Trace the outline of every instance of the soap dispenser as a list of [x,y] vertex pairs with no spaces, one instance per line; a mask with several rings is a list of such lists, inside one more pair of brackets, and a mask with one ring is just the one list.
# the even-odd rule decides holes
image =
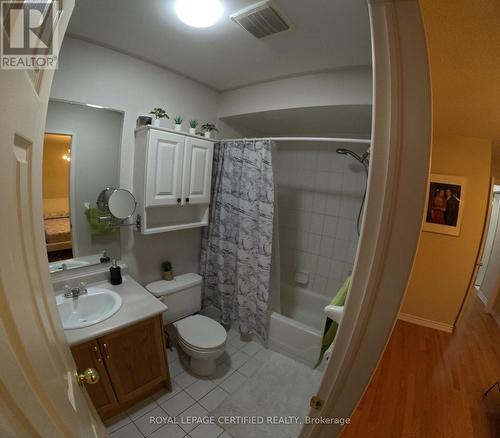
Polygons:
[[100,263],[106,263],[110,261],[110,257],[107,255],[107,251],[104,249],[100,258]]
[[113,285],[118,285],[122,283],[122,280],[121,269],[117,264],[117,263],[116,259],[113,259],[113,263],[109,270],[110,270],[110,283]]

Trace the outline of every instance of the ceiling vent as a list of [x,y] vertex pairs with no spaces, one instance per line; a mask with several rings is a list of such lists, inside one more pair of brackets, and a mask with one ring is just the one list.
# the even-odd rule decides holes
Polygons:
[[241,10],[231,16],[231,19],[241,26],[245,30],[257,38],[261,39],[290,29],[290,26],[284,18],[277,12],[276,8],[271,1],[262,1]]

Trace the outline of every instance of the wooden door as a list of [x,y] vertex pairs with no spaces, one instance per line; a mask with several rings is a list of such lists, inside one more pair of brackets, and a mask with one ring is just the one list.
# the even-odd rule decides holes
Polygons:
[[182,175],[184,155],[184,136],[154,129],[150,129],[148,138],[147,153],[146,178],[146,207],[153,206],[160,206],[180,204],[182,195]]
[[205,140],[186,137],[184,166],[183,175],[183,191],[182,200],[183,204],[208,204],[210,201],[210,191],[213,153],[213,142]]
[[166,357],[163,336],[163,328],[161,315],[141,322],[98,339],[99,345],[104,356],[105,363],[116,395],[119,402],[123,403],[141,398],[163,382],[168,386],[169,378],[166,363]]
[[[54,70],[8,70],[0,69],[0,202],[3,207],[0,231],[0,334],[1,428],[3,436],[47,436],[54,437],[83,436],[87,437],[104,436],[105,430],[93,407],[88,405],[86,395],[76,382],[75,376],[76,368],[66,341],[56,306],[49,271],[44,236],[42,206],[42,162],[44,126],[49,96]],[[54,44],[54,52],[58,53],[74,4],[74,0],[66,0],[58,5],[64,9],[58,15],[55,28],[59,37]],[[12,25],[17,26],[24,21],[20,19]]]
[[70,348],[79,373],[83,372],[86,368],[95,368],[98,372],[100,377],[99,382],[93,385],[88,385],[86,389],[94,405],[101,417],[105,417],[110,412],[118,407],[118,402],[114,392],[106,369],[104,364],[102,355],[96,340],[93,340]]

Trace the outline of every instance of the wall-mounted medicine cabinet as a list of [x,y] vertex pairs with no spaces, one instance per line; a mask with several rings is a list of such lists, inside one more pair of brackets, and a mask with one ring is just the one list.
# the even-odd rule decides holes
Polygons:
[[135,136],[134,179],[134,192],[138,205],[137,211],[140,216],[140,233],[149,234],[206,226],[208,222],[208,212],[210,199],[212,164],[214,141],[196,136],[181,133],[169,129],[146,126],[136,129]]

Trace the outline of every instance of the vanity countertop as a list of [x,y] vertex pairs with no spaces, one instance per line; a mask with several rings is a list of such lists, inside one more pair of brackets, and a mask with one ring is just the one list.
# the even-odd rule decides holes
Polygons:
[[119,294],[122,298],[122,305],[118,312],[102,322],[86,327],[77,329],[65,330],[65,334],[68,344],[72,346],[91,340],[109,333],[116,330],[133,324],[151,317],[163,313],[168,308],[132,278],[128,275],[124,275],[122,284],[115,286],[106,281],[102,281],[88,285],[88,287],[101,287],[112,290]]

